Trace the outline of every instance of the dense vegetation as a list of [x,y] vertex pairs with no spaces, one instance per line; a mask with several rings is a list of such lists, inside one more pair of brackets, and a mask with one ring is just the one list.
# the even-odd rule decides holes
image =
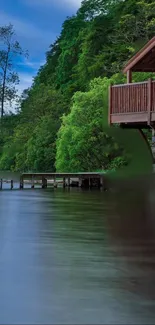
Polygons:
[[[6,114],[3,118],[0,136],[0,169],[20,171],[56,171],[84,171],[116,168],[126,164],[128,157],[124,149],[108,134],[107,121],[107,113],[108,87],[110,83],[123,83],[126,79],[120,72],[128,59],[147,41],[155,34],[155,0],[84,0],[76,15],[68,18],[63,24],[60,36],[50,48],[46,56],[46,64],[40,68],[31,88],[24,91],[16,114]],[[134,74],[135,81],[148,79],[148,74]]]

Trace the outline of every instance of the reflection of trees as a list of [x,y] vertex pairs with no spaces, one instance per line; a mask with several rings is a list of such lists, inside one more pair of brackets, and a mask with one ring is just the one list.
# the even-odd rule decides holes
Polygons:
[[[59,214],[54,217],[54,225],[57,230],[57,235],[62,237],[68,238],[71,242],[78,241],[104,240],[105,235],[105,231],[104,229],[105,225],[103,221],[104,219],[104,211],[103,196],[102,192],[97,190],[91,191],[87,190],[79,191],[73,189],[67,190],[59,190],[55,195],[56,203],[61,202],[58,206]],[[53,202],[51,202],[51,210],[53,206]]]
[[[123,288],[126,292],[133,292],[142,296],[146,295],[155,298],[155,256],[154,235],[155,229],[152,221],[154,217],[154,210],[150,211],[148,188],[143,188],[141,182],[139,187],[136,183],[123,189],[114,193],[95,191],[79,191],[73,189],[64,191],[59,189],[52,193],[52,200],[45,202],[47,208],[50,212],[47,232],[50,231],[51,240],[57,243],[62,252],[68,260],[72,271],[77,270],[76,276],[83,282],[87,273],[87,280],[90,284],[96,281],[102,287],[108,286],[119,290]],[[86,274],[82,275],[84,269]],[[51,191],[49,195],[51,198]]]
[[[90,191],[88,190],[66,189],[64,190],[58,189],[51,193],[49,190],[50,200],[45,202],[46,205],[44,218],[42,218],[42,229],[44,229],[44,240],[47,240],[54,244],[54,257],[57,264],[61,265],[62,269],[66,267],[69,274],[71,286],[83,288],[88,287],[86,288],[96,285],[98,289],[104,281],[103,272],[105,272],[109,276],[108,271],[106,266],[103,267],[104,263],[104,257],[106,261],[106,251],[107,247],[105,244],[106,239],[105,216],[105,209],[103,201],[104,193],[97,190]],[[44,192],[47,199],[48,191]],[[47,215],[46,211],[49,211]]]
[[127,273],[122,273],[122,281],[124,281],[123,287],[127,288],[129,291],[133,291],[139,294],[143,293],[149,297],[155,298],[155,233],[154,220],[155,216],[149,202],[149,190],[144,181],[143,185],[136,186],[136,192],[134,189],[134,182],[132,189],[124,192],[122,191],[115,196],[115,207],[113,213],[109,216],[108,221],[109,227],[108,227],[111,240],[113,244],[120,248],[117,252],[118,256],[120,254],[123,259],[125,270],[127,269]]

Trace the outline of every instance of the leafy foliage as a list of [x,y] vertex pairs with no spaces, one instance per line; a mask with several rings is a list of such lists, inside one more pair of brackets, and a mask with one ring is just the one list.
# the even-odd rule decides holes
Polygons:
[[[57,170],[65,172],[70,171],[78,172],[79,171],[90,171],[98,169],[108,169],[113,164],[113,160],[119,157],[120,159],[123,154],[123,149],[120,148],[113,138],[108,135],[107,130],[107,90],[110,81],[106,78],[103,79],[99,78],[91,82],[89,91],[84,93],[78,91],[74,96],[70,114],[62,118],[62,124],[58,134],[57,146],[56,165]],[[119,159],[115,162],[115,166],[118,161],[118,165],[120,165]]]

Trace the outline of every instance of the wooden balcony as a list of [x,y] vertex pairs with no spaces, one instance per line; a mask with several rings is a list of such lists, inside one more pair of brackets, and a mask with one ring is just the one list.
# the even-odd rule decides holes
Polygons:
[[110,88],[109,101],[109,124],[116,124],[114,123],[123,124],[139,124],[146,125],[154,124],[155,120],[155,82],[150,79],[148,81],[139,83],[135,83],[111,86]]

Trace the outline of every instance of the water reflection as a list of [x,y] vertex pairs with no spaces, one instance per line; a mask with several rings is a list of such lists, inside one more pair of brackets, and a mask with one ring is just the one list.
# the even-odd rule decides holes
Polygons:
[[9,323],[86,324],[154,324],[155,320],[155,282],[154,269],[155,255],[154,234],[155,230],[154,213],[154,200],[153,184],[146,186],[146,181],[144,186],[132,184],[125,186],[125,191],[120,185],[114,192],[86,191],[74,189],[69,190],[57,189],[53,190],[1,192],[0,201],[0,273],[1,279],[0,302],[0,323]]

